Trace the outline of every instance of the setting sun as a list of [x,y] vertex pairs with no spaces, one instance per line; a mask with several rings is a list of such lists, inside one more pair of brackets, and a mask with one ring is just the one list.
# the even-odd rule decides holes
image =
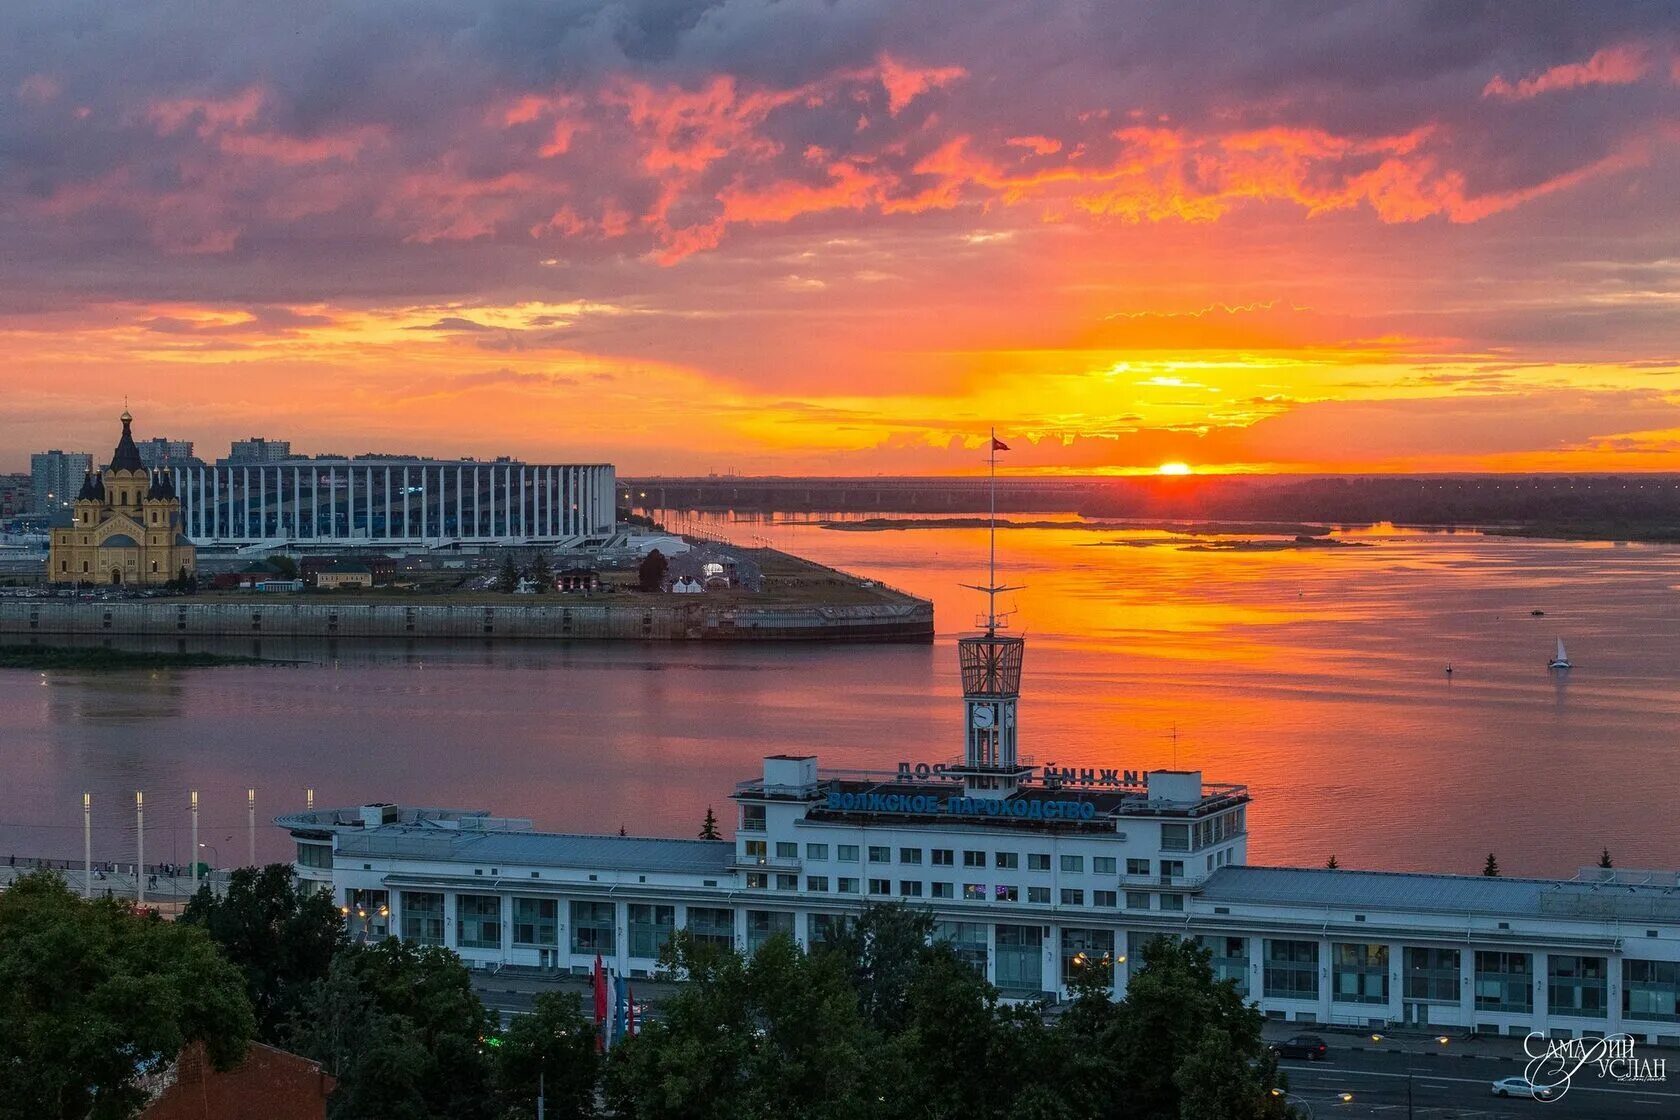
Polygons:
[[1178,476],[1191,474],[1191,467],[1183,462],[1175,461],[1163,463],[1157,468],[1157,473],[1163,475],[1173,475]]

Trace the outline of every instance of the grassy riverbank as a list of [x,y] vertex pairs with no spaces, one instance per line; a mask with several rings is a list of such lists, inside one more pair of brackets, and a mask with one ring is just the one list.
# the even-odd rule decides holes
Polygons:
[[0,645],[0,669],[109,671],[168,668],[190,668],[261,664],[261,659],[204,652],[140,652],[104,647],[78,647],[23,645]]

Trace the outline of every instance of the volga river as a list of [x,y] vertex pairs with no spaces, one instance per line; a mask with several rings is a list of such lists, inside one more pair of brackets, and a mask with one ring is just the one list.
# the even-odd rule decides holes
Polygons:
[[[1027,637],[1021,749],[1041,763],[1132,768],[1179,765],[1252,790],[1250,862],[1320,864],[1333,852],[1343,866],[1476,872],[1491,850],[1508,874],[1570,874],[1609,847],[1619,867],[1680,865],[1680,549],[1373,531],[1343,535],[1351,546],[1273,551],[1188,550],[1182,537],[1058,528],[1001,531],[997,538],[1016,630]],[[983,605],[959,584],[983,582],[986,533],[967,527],[848,533],[798,523],[718,525],[934,598],[941,639],[931,647],[685,645],[425,646],[340,654],[315,665],[101,674],[0,672],[0,853],[80,856],[82,791],[94,793],[96,858],[133,859],[133,791],[146,791],[148,857],[188,860],[188,790],[202,791],[202,837],[224,865],[244,858],[247,788],[257,789],[259,856],[284,857],[286,837],[264,823],[315,789],[319,805],[381,800],[488,809],[552,829],[693,835],[709,805],[731,822],[729,791],[771,752],[815,752],[831,768],[890,768],[900,760],[942,761],[961,752],[959,689],[952,641]],[[1561,635],[1578,668],[1549,674],[1545,663]]]

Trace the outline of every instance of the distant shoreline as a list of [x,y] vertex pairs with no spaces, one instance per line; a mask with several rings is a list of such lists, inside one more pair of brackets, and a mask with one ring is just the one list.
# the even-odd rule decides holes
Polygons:
[[[1165,532],[1188,537],[1223,536],[1254,536],[1284,538],[1311,538],[1320,544],[1329,544],[1328,535],[1342,529],[1371,527],[1384,521],[1313,523],[1220,520],[1180,521],[1149,519],[1015,520],[1000,517],[995,524],[998,529],[1038,529],[1101,532],[1126,531]],[[1557,524],[1553,523],[1502,524],[1493,523],[1389,521],[1398,530],[1447,534],[1467,532],[1493,537],[1586,542],[1623,542],[1647,544],[1680,544],[1680,525]],[[940,518],[909,516],[901,518],[873,517],[856,520],[825,519],[808,523],[829,531],[876,532],[926,529],[985,528],[992,523],[985,517],[963,516]]]
[[[1321,537],[1333,532],[1333,527],[1325,525],[1244,521],[1198,521],[1186,522],[1164,521],[1098,520],[1061,521],[1041,520],[1022,521],[1000,518],[995,522],[998,529],[1058,529],[1108,532],[1129,530],[1170,532],[1186,536],[1262,535],[1284,537]],[[984,517],[962,517],[934,518],[914,517],[896,518],[877,517],[853,521],[831,519],[814,522],[819,528],[855,532],[873,532],[921,529],[988,528],[994,523]]]
[[107,647],[0,645],[0,670],[60,670],[121,671],[166,668],[203,668],[283,663],[267,659],[202,652],[140,652]]

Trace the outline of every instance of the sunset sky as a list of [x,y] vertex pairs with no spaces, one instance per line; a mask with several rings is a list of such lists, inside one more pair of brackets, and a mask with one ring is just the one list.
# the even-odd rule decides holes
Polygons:
[[1066,0],[618,0],[451,0],[272,3],[12,4],[0,43],[0,470],[47,446],[108,452],[125,395],[140,435],[192,438],[209,458],[243,435],[284,437],[305,453],[379,451],[613,461],[621,472],[936,473],[977,470],[990,425],[1014,446],[1010,466],[1030,470],[1347,470],[1680,469],[1680,7],[1672,3],[1129,4]]

